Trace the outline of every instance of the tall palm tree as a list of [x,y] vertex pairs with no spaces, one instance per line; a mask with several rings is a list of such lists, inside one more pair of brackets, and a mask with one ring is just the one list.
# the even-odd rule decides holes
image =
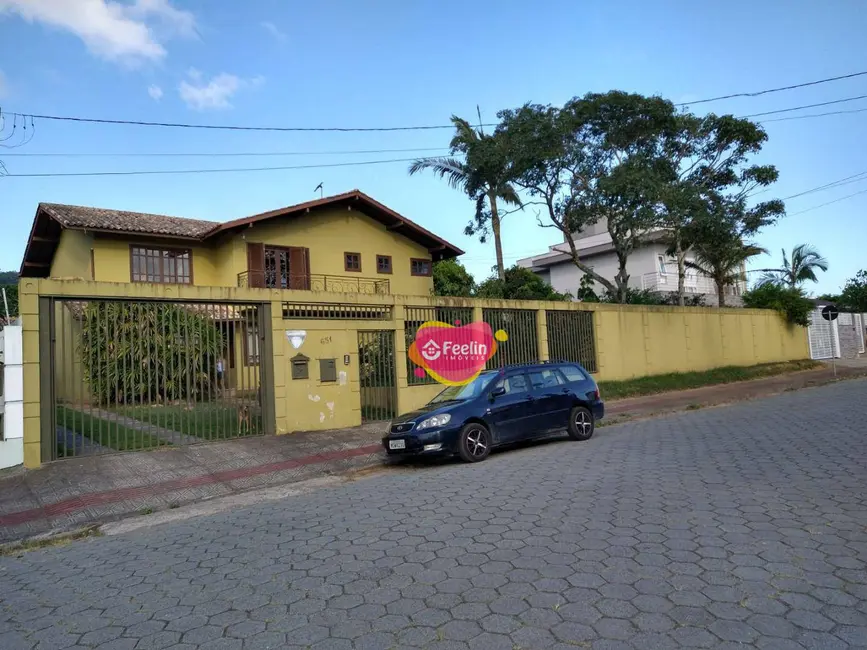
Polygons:
[[[501,218],[498,206],[498,201],[513,205],[520,206],[521,202],[516,190],[507,180],[505,162],[495,163],[496,157],[482,156],[487,164],[474,168],[454,157],[425,158],[414,161],[409,168],[409,174],[413,175],[423,170],[430,170],[440,177],[446,179],[450,187],[463,191],[476,201],[476,212],[474,222],[466,229],[469,234],[481,230],[484,234],[489,218],[496,251],[497,273],[500,280],[505,281],[505,273],[501,237]],[[454,115],[450,118],[456,130],[449,146],[453,156],[460,153],[467,154],[487,144],[491,144],[495,136],[485,134],[481,129],[477,130],[472,127],[469,122]]]
[[806,281],[819,282],[815,271],[820,270],[824,272],[828,270],[829,264],[816,248],[808,244],[801,244],[793,247],[790,259],[785,249],[782,249],[782,256],[783,260],[782,267],[778,268],[760,269],[764,273],[761,277],[760,283],[771,282],[777,284],[784,284],[794,288]]
[[725,288],[745,279],[744,265],[747,260],[758,255],[768,253],[765,249],[755,245],[743,242],[738,238],[732,238],[723,242],[717,241],[711,244],[695,243],[693,247],[694,260],[685,262],[686,266],[712,279],[716,287],[719,307],[725,307]]

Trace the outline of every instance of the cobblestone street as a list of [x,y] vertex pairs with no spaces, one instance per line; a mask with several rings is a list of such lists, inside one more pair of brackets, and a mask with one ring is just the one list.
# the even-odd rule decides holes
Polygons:
[[751,402],[602,428],[586,443],[559,441],[496,454],[483,463],[413,467],[266,504],[0,559],[0,650],[65,647],[114,649],[200,648],[210,650],[282,648],[346,649],[427,648],[441,650],[619,648],[858,648],[867,647],[867,381],[855,380]]

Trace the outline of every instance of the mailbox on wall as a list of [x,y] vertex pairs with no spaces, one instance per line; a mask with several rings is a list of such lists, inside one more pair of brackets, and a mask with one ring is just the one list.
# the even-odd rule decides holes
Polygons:
[[290,359],[291,371],[291,377],[293,380],[309,378],[309,358],[300,353]]
[[325,382],[337,382],[336,360],[332,358],[328,359],[320,359],[320,381]]

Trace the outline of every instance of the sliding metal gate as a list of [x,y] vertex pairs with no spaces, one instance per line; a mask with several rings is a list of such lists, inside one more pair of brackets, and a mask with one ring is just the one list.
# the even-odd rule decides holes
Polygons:
[[387,420],[396,416],[397,401],[394,331],[378,330],[380,331],[358,331],[358,339],[361,415],[363,421]]
[[150,449],[256,435],[273,430],[273,413],[263,411],[263,404],[274,404],[269,392],[273,386],[269,303],[222,303],[42,298],[40,308],[41,349],[51,349],[41,371],[48,394],[43,394],[42,419],[43,458],[49,459]]

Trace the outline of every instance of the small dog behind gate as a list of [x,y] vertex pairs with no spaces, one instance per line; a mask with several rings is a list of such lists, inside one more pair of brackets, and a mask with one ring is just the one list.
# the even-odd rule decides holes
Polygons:
[[250,410],[249,406],[244,405],[239,408],[238,413],[238,420],[239,434],[244,432],[245,428],[247,433],[251,432]]

